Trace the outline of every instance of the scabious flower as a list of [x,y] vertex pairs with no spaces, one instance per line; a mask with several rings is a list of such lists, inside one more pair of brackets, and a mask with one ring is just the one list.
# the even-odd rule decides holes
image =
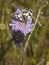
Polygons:
[[[12,22],[10,23],[11,29],[13,31],[13,39],[15,43],[17,43],[18,45],[20,45],[20,43],[22,43],[25,40],[25,37],[27,34],[32,31],[32,28],[33,28],[34,24],[32,23],[32,18],[31,15],[29,15],[30,13],[24,11],[22,12],[20,9],[18,9],[16,10],[16,15],[17,17],[13,17],[11,20]],[[26,15],[24,15],[26,13]],[[21,16],[19,16],[21,14]],[[23,18],[23,17],[25,17]],[[24,18],[26,18],[24,19]],[[24,12],[24,13],[23,12]],[[19,14],[18,13],[19,13]],[[28,15],[27,14],[28,14]],[[26,16],[27,15],[27,16]],[[19,17],[18,16],[19,16]],[[25,20],[26,19],[26,20]],[[26,21],[26,22],[25,22]]]

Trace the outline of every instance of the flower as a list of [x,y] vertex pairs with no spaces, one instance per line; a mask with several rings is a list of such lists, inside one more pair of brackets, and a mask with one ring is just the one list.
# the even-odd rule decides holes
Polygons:
[[27,20],[27,23],[23,22],[22,22],[19,20],[15,18],[14,17],[11,21],[13,22],[11,24],[10,22],[11,29],[16,32],[18,30],[19,31],[20,30],[24,35],[25,36],[30,32],[32,31],[32,26],[33,28],[34,24],[32,24],[32,20],[30,19],[31,20]]
[[19,45],[18,46],[18,47],[22,46],[19,44],[25,42],[24,34],[19,30],[18,32],[18,30],[16,31],[17,32],[13,31],[12,40]]
[[17,8],[16,11],[16,13],[22,13],[22,11],[21,10]]
[[[11,20],[12,22],[10,23],[11,29],[14,33],[13,33],[13,39],[14,39],[15,43],[17,42],[18,43],[22,42],[22,41],[24,41],[24,38],[27,34],[32,31],[32,28],[33,28],[34,24],[32,23],[32,18],[31,15],[29,15],[30,14],[30,12],[29,13],[28,12],[25,12],[25,11],[21,12],[21,10],[19,9],[16,10],[16,15],[17,17],[13,17]],[[26,13],[27,15],[24,15],[24,13]],[[19,14],[17,14],[18,12]],[[21,13],[21,16],[20,16]],[[24,12],[24,13],[23,12]],[[18,15],[19,15],[19,16]],[[18,17],[18,18],[17,18]],[[25,19],[24,19],[25,18]]]

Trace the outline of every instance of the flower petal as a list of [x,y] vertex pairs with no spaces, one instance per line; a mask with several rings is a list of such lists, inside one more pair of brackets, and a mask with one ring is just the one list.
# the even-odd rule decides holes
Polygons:
[[18,10],[17,8],[16,13],[22,13],[22,12],[19,8]]

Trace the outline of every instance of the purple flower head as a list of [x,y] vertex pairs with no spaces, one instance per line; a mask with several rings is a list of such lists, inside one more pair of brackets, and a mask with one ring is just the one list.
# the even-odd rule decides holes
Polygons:
[[[23,12],[22,13],[20,9],[18,9],[16,10],[16,13],[18,13],[21,14],[22,16],[19,17],[19,18],[14,17],[11,19],[12,22],[10,23],[11,29],[13,31],[15,32],[13,33],[13,38],[15,42],[19,43],[22,42],[24,40],[24,38],[28,33],[32,31],[32,28],[33,28],[34,24],[32,23],[32,17],[29,14],[28,12],[26,12],[26,15],[24,15],[25,19],[23,19],[23,15],[24,13]],[[17,14],[16,15],[18,16]],[[27,19],[25,20],[25,19]],[[21,19],[21,20],[20,20]],[[26,21],[26,22],[25,22]],[[19,37],[19,38],[18,38]]]
[[16,20],[12,19],[12,21],[11,19],[12,23],[10,23],[11,29],[16,32],[18,30],[19,31],[20,30],[24,35],[25,36],[30,32],[32,31],[32,27],[35,25],[32,23],[32,20],[27,20],[27,23],[23,22],[19,21],[21,20],[15,19]]

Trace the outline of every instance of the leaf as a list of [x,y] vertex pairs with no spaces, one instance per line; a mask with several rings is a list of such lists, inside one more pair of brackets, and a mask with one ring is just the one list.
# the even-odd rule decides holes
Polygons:
[[0,23],[0,30],[5,30],[6,27],[4,23]]
[[49,65],[49,63],[48,61],[46,65]]

